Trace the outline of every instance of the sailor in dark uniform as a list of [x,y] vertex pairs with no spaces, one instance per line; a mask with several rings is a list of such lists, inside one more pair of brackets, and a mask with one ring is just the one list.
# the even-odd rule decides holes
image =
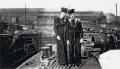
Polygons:
[[71,15],[74,13],[74,9],[71,9],[68,11],[69,15],[69,44],[70,42],[69,49],[69,53],[68,51],[69,55],[68,58],[69,56],[68,62],[73,65],[75,65],[75,61],[74,57],[75,57],[74,51],[75,41],[75,36],[74,38],[75,34],[75,28],[74,30],[75,26],[75,20],[73,16]]
[[69,33],[70,47],[70,54],[69,52],[70,56],[70,62],[73,64],[77,65],[79,67],[81,63],[81,44],[83,36],[83,30],[80,19],[75,19],[74,16],[74,12],[75,14],[74,9],[72,9],[68,11],[70,18],[69,17],[69,21],[70,27],[69,25],[70,32]]
[[83,28],[81,22],[81,20],[79,19],[77,20],[76,21],[75,34],[75,57],[76,61],[75,61],[77,66],[79,66],[81,63],[81,44],[83,41]]
[[68,13],[67,14],[68,9],[66,8],[61,8],[61,12],[60,17],[55,18],[54,21],[54,30],[56,35],[57,41],[57,48],[58,62],[60,64],[67,64],[68,62],[67,51],[67,47],[68,33],[68,18],[66,17]]

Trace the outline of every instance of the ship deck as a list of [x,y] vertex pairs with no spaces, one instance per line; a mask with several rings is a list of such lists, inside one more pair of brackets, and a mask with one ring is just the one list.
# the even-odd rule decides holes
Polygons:
[[[55,54],[54,53],[51,57],[44,59],[41,58],[41,54],[39,53],[35,55],[19,66],[18,65],[17,69],[101,69],[101,67],[99,63],[94,60],[94,59],[89,57],[80,59],[82,60],[81,66],[80,67],[74,66],[70,65],[72,64],[66,65],[61,65],[57,62],[58,60]],[[98,53],[92,53],[96,56],[97,55],[98,57]]]

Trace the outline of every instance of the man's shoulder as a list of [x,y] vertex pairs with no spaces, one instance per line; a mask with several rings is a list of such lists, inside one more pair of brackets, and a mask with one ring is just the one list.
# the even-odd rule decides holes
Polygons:
[[77,18],[76,17],[75,21],[80,22],[81,22],[81,19]]

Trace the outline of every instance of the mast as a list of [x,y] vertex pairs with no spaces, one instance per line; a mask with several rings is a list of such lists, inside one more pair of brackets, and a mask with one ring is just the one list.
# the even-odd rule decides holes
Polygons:
[[117,2],[116,4],[116,25],[117,23]]
[[26,2],[25,4],[25,25],[26,23]]

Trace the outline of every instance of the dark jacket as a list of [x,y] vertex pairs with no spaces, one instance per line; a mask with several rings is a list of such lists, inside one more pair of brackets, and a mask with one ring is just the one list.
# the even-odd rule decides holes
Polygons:
[[[71,39],[71,35],[75,35],[74,36],[74,39],[77,38],[83,38],[83,29],[80,21],[73,19],[70,21],[72,22],[68,21],[70,22],[69,25],[69,39]],[[72,36],[72,37],[73,37],[73,36]]]
[[55,18],[54,23],[54,31],[56,34],[56,36],[60,36],[60,40],[57,40],[57,48],[58,62],[60,64],[66,64],[68,62],[67,55],[67,46],[68,34],[69,30],[68,32],[68,19],[63,20],[65,19],[63,18],[64,19],[59,18]]
[[75,33],[75,37],[78,38],[83,38],[83,28],[80,21],[78,19],[76,22]]
[[68,29],[69,29],[68,21],[67,17],[65,20],[66,20],[65,22],[63,17],[62,19],[57,17],[57,18],[54,19],[54,31],[56,35],[62,37],[67,40],[68,38],[69,33]]

